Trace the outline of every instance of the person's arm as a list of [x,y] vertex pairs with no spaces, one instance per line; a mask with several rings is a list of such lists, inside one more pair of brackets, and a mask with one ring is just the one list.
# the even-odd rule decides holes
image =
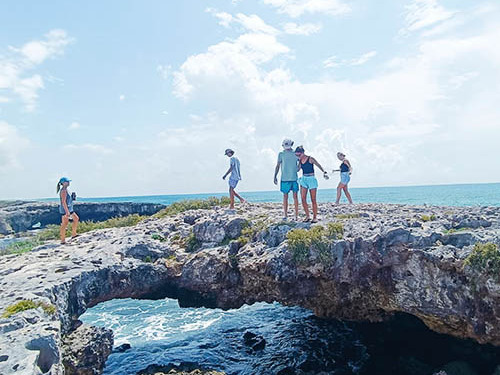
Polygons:
[[67,192],[65,189],[61,191],[60,197],[62,206],[65,212],[65,215],[68,216],[70,215],[69,209],[67,205]]
[[276,186],[278,182],[277,177],[278,174],[280,169],[281,163],[282,162],[278,161],[275,168],[274,177],[274,183]]
[[227,175],[231,173],[233,169],[233,166],[231,165],[227,172],[223,175],[223,179],[224,179],[228,176]]
[[311,157],[310,156],[310,161],[315,165],[322,171],[324,175],[327,175],[327,170],[326,172],[323,168],[315,158]]
[[344,159],[345,164],[347,164],[349,168],[349,173],[351,174],[353,169],[350,163],[347,159]]

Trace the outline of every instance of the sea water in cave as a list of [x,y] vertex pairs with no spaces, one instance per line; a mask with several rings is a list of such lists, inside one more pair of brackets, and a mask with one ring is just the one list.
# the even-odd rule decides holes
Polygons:
[[308,310],[297,307],[286,307],[279,304],[258,303],[232,310],[197,308],[180,308],[176,300],[166,298],[157,301],[126,299],[107,301],[88,310],[80,319],[86,323],[114,329],[115,347],[125,343],[131,344],[131,348],[122,352],[113,351],[106,364],[104,374],[135,374],[151,365],[191,365],[196,367],[223,371],[227,374],[376,374],[392,374],[419,375],[432,374],[445,369],[449,375],[459,374],[468,375],[492,375],[500,370],[500,349],[489,345],[481,345],[469,340],[461,340],[433,332],[416,318],[405,314],[397,314],[389,321],[382,323],[356,323],[317,318]]

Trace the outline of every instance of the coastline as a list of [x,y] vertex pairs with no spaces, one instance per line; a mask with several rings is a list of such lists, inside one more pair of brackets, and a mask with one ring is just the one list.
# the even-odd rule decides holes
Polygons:
[[[0,257],[3,293],[2,304],[8,306],[21,299],[30,299],[55,306],[57,312],[51,315],[39,308],[22,312],[1,321],[3,347],[14,349],[0,368],[4,370],[16,365],[26,368],[53,368],[53,374],[58,374],[63,365],[61,336],[76,331],[79,316],[89,307],[106,300],[125,297],[156,299],[166,297],[177,298],[181,306],[199,306],[231,308],[259,301],[301,306],[313,310],[317,316],[358,321],[382,321],[395,312],[404,312],[416,316],[433,330],[455,336],[471,338],[479,342],[500,345],[500,283],[488,275],[464,266],[476,243],[500,243],[500,208],[468,208],[373,204],[346,206],[319,205],[323,221],[318,225],[281,221],[280,205],[265,202],[232,211],[222,208],[188,211],[161,218],[150,218],[133,227],[108,229],[83,234],[71,246],[45,245],[23,255]],[[316,227],[329,228],[329,223],[335,223],[339,231],[318,248],[291,248],[289,232],[296,230],[307,236]]]

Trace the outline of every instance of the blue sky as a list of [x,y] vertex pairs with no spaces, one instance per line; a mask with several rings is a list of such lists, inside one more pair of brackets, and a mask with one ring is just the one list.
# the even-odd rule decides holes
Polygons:
[[[500,6],[495,1],[383,0],[276,0],[134,1],[40,2],[17,0],[0,3],[0,191],[0,199],[53,196],[58,177],[68,174],[80,196],[103,196],[211,192],[227,189],[221,178],[228,166],[222,150],[232,146],[242,162],[242,190],[273,190],[272,173],[282,138],[290,137],[303,146],[328,169],[337,168],[336,151],[343,150],[354,165],[352,186],[378,186],[500,181],[500,152],[497,145],[500,134],[500,53],[497,46],[500,35]],[[335,187],[336,178],[321,184],[321,188]]]

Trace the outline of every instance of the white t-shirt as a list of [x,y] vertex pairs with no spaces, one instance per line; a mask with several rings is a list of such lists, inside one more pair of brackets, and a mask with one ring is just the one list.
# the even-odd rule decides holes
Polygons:
[[240,167],[240,163],[237,157],[233,156],[230,159],[230,166],[232,167],[232,171],[230,177],[231,180],[241,180]]

